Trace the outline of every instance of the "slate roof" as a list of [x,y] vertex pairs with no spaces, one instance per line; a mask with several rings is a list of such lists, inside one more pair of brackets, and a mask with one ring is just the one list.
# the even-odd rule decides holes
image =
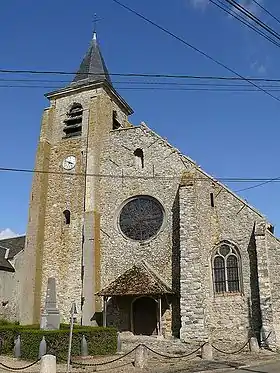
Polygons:
[[95,82],[106,81],[111,85],[111,81],[108,70],[100,50],[96,37],[96,33],[94,33],[90,46],[85,56],[82,61],[79,69],[71,85],[71,86],[82,85]]
[[171,288],[161,279],[147,263],[142,262],[139,264],[134,266],[126,271],[104,289],[97,293],[97,295],[106,296],[112,296],[135,295],[153,295],[172,294],[173,292]]
[[[14,256],[24,249],[25,241],[26,236],[17,236],[15,237],[3,239],[0,240],[0,248],[9,249],[9,252],[8,259],[13,259]],[[1,251],[0,254],[1,256]]]
[[15,272],[15,270],[11,263],[10,264],[9,260],[5,259],[5,256],[1,254],[0,255],[0,271],[13,272]]

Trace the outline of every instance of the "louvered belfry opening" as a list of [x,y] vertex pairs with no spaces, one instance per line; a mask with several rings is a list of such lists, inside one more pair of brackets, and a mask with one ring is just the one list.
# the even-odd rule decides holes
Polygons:
[[64,121],[64,128],[63,130],[65,134],[65,137],[69,138],[70,137],[80,136],[82,132],[82,123],[83,109],[81,104],[75,103],[71,108],[67,114],[67,117]]

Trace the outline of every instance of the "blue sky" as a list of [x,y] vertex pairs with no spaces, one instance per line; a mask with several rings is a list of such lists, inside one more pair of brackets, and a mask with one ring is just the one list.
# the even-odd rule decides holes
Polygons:
[[[233,75],[216,65],[159,30],[121,8],[110,0],[57,1],[12,0],[1,3],[0,22],[0,69],[62,70],[71,72],[76,70],[89,44],[92,33],[94,12],[102,19],[98,24],[98,37],[109,71],[115,73],[148,73],[206,75]],[[280,103],[260,92],[235,92],[132,90],[119,89],[120,93],[136,111],[130,120],[137,125],[141,120],[197,162],[206,171],[216,177],[280,177],[279,158],[279,140],[280,132],[279,121]],[[279,63],[280,50],[219,10],[205,0],[143,1],[122,0],[128,5],[134,8],[245,76],[280,78]],[[1,125],[0,167],[33,168],[42,112],[49,105],[44,95],[48,88],[24,88],[0,87]],[[0,232],[7,228],[17,233],[24,233],[26,228],[31,178],[31,174],[0,172]],[[264,213],[280,234],[279,184],[273,183],[240,193],[242,197]],[[251,0],[242,1],[273,28],[280,30],[280,26],[253,5]],[[262,4],[280,18],[280,2],[271,0],[263,0]],[[26,79],[27,75],[0,74],[0,79]],[[33,79],[66,80],[64,76],[28,76]],[[229,184],[235,190],[251,185],[242,183]],[[0,85],[26,84],[0,81]],[[59,86],[64,84],[56,81]]]

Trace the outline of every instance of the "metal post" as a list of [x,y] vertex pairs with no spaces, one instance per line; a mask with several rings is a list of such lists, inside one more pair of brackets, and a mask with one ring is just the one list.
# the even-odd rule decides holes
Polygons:
[[158,332],[158,336],[161,336],[162,334],[162,314],[161,316],[162,312],[162,300],[160,296],[158,303],[159,311],[159,323]]
[[73,328],[74,318],[74,314],[76,310],[76,306],[75,303],[72,303],[71,310],[70,328],[69,339],[68,357],[67,362],[67,373],[69,373],[70,369],[71,353],[72,342]]
[[107,325],[107,298],[105,295],[103,298],[103,327],[106,327]]

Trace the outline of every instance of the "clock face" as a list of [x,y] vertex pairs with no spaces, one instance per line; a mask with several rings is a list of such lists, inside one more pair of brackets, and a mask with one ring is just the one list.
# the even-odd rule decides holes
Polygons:
[[76,158],[73,156],[69,156],[65,158],[62,163],[63,168],[67,170],[70,170],[74,168],[76,164]]
[[131,199],[122,209],[119,218],[119,225],[122,232],[125,236],[131,239],[138,241],[145,241],[151,238],[157,234],[161,228],[163,223],[164,217],[164,211],[162,205],[155,198],[148,196],[138,196]]

